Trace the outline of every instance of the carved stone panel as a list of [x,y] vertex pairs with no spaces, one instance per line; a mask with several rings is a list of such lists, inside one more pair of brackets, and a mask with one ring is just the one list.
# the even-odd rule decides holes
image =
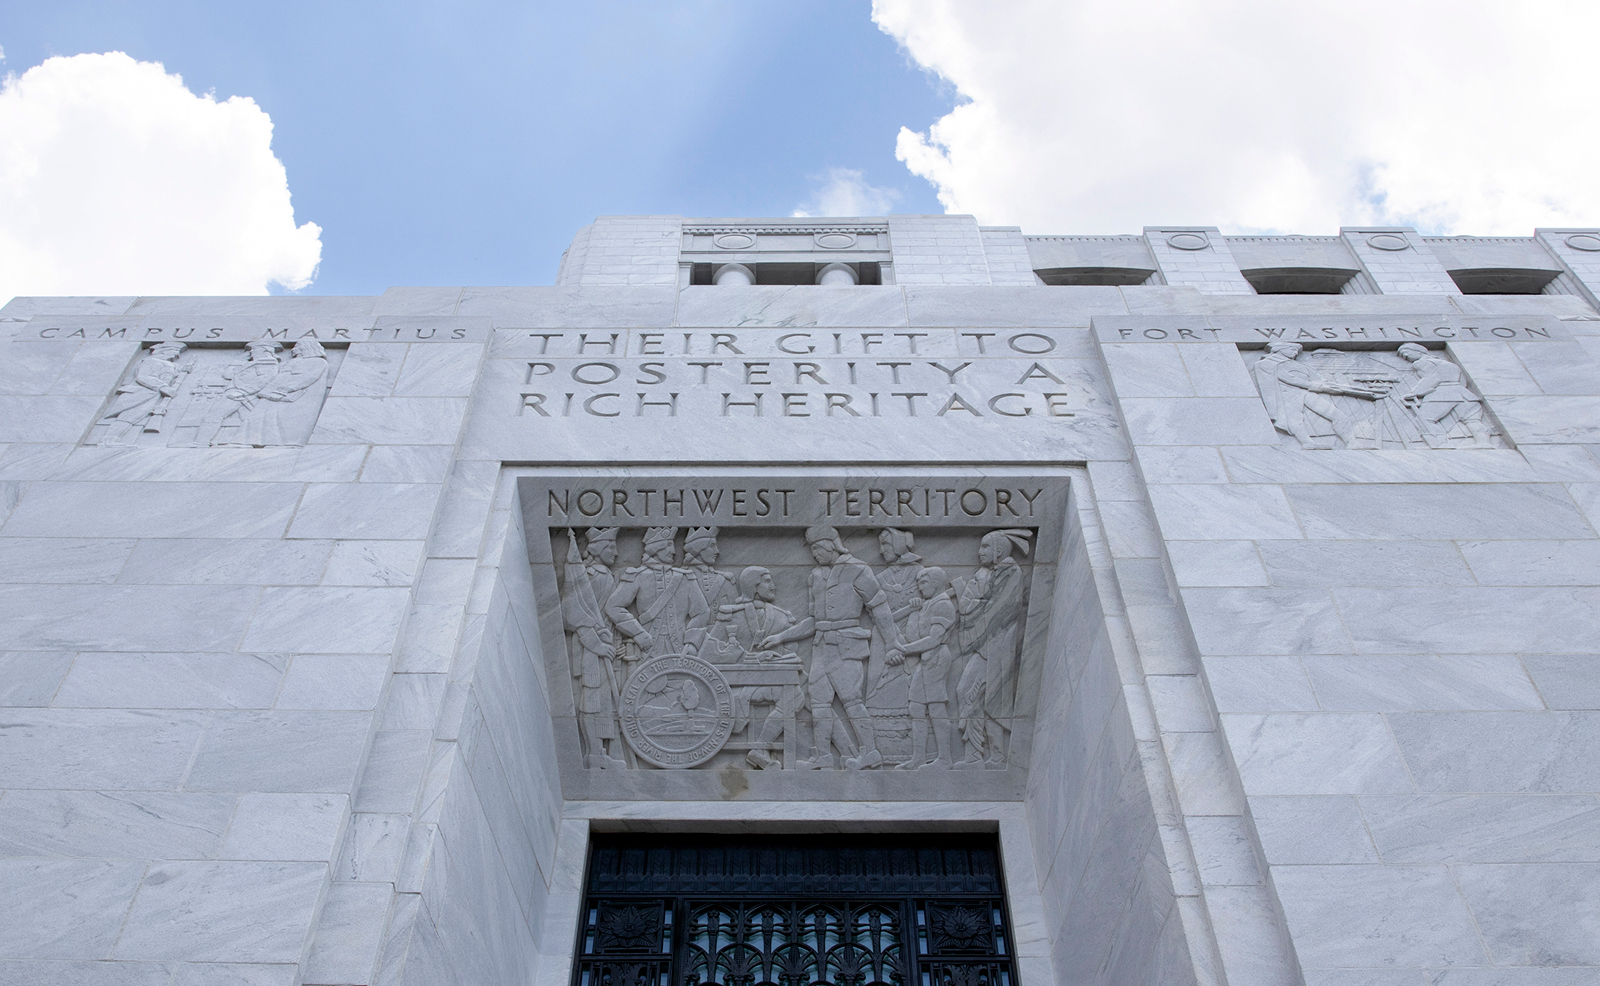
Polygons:
[[1308,449],[1432,449],[1504,447],[1504,442],[1465,373],[1445,352],[1409,342],[1389,351],[1353,351],[1325,348],[1308,351],[1297,342],[1272,342],[1263,349],[1244,354],[1272,422],[1286,443]]
[[571,753],[563,767],[608,775],[691,770],[916,776],[998,774],[1026,767],[1038,659],[1049,617],[1037,600],[1048,599],[1066,501],[1061,477],[954,478],[761,476],[523,481],[520,490],[541,607],[547,677],[570,690],[570,719],[556,712]]
[[288,348],[273,340],[258,340],[241,347],[211,348],[190,347],[180,342],[158,342],[138,354],[87,437],[85,444],[109,446],[228,447],[291,447],[303,445],[311,436],[344,350],[324,347],[313,339],[304,339]]

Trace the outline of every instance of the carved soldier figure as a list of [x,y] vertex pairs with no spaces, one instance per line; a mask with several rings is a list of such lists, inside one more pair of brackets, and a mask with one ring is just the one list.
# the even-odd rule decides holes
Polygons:
[[[918,597],[907,619],[903,649],[890,651],[890,664],[904,663],[911,668],[910,711],[912,735],[912,756],[902,769],[944,769],[952,766],[958,746],[956,723],[949,710],[949,679],[954,657],[947,642],[959,614],[949,592],[949,578],[941,567],[922,568],[917,578]],[[927,743],[930,720],[937,737],[938,757],[931,762],[927,760]]]
[[1467,386],[1461,368],[1449,360],[1434,354],[1419,343],[1405,343],[1399,347],[1398,354],[1413,365],[1419,375],[1417,382],[1399,398],[1421,419],[1429,445],[1435,447],[1446,444],[1453,425],[1463,425],[1472,437],[1474,447],[1485,448],[1494,447],[1492,430],[1486,420],[1482,401]]
[[157,344],[140,360],[132,378],[121,385],[101,421],[106,427],[100,445],[133,445],[159,409],[163,412],[174,396],[187,368],[178,366],[177,359],[186,347],[182,342],[162,342]]
[[1347,445],[1354,439],[1358,422],[1332,398],[1337,395],[1353,397],[1366,401],[1375,401],[1385,396],[1380,391],[1342,386],[1329,380],[1314,368],[1296,360],[1303,348],[1296,342],[1274,342],[1267,345],[1268,354],[1256,363],[1253,369],[1259,391],[1274,426],[1278,431],[1294,436],[1306,449],[1332,449],[1335,437]]
[[578,644],[573,670],[578,720],[587,751],[586,764],[599,769],[626,767],[625,759],[612,755],[618,746],[617,715],[619,681],[614,662],[616,643],[613,629],[599,602],[610,597],[616,580],[610,566],[616,562],[616,528],[592,528],[587,531],[582,559],[578,555],[576,534],[569,530],[569,547],[562,594],[563,615]]
[[878,767],[884,759],[877,747],[874,726],[864,701],[865,663],[870,653],[871,626],[863,625],[866,614],[891,646],[904,649],[889,609],[888,598],[871,568],[848,552],[837,530],[825,524],[806,528],[805,539],[818,566],[811,571],[809,582],[810,614],[784,632],[768,636],[760,646],[767,650],[810,635],[813,639],[812,662],[808,677],[808,690],[814,726],[816,756],[798,765],[805,768],[832,767],[831,743],[835,746],[833,699],[840,701],[861,745],[859,756],[846,756],[846,769]]
[[325,378],[329,368],[324,348],[315,339],[307,338],[295,343],[293,356],[259,392],[260,400],[250,418],[247,439],[253,446],[300,446],[308,439],[326,396]]
[[684,551],[685,564],[692,573],[713,616],[718,613],[721,606],[736,602],[737,594],[734,578],[729,573],[712,568],[719,554],[717,541],[718,527],[691,528],[685,538]]
[[[722,663],[746,662],[800,664],[799,657],[793,653],[761,649],[762,642],[789,629],[794,623],[791,614],[775,605],[776,588],[769,569],[751,565],[740,572],[738,580],[739,598],[733,603],[720,606],[716,624],[709,635],[716,644],[712,660]],[[770,703],[774,706],[753,736],[759,747],[746,752],[747,763],[759,769],[771,769],[781,766],[765,752],[778,744],[789,721],[802,705],[804,698],[801,689],[792,685],[760,685],[734,688],[735,732],[743,729],[751,720],[753,703]]]
[[957,769],[991,768],[1004,769],[1007,739],[1013,712],[1017,662],[1017,641],[1022,617],[1023,573],[1017,561],[1011,557],[1013,550],[1028,551],[1030,532],[1021,528],[988,532],[980,541],[978,570],[957,588],[957,608],[959,616],[958,645],[965,663],[957,689],[966,756],[952,766]]
[[[604,606],[605,612],[632,647],[647,659],[669,654],[696,654],[703,642],[710,622],[710,612],[698,581],[689,570],[673,566],[676,527],[649,528],[644,536],[644,565],[627,568]],[[630,612],[628,606],[634,606],[637,612]]]

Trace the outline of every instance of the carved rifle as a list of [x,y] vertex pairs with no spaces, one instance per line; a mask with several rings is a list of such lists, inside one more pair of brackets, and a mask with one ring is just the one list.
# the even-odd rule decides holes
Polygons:
[[184,379],[193,368],[196,361],[192,358],[180,365],[170,385],[171,394],[163,394],[158,400],[143,428],[144,433],[157,433],[161,431],[165,415],[179,390]]

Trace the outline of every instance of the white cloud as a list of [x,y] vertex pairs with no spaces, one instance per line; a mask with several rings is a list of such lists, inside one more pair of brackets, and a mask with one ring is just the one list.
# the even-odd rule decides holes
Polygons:
[[18,77],[8,75],[0,92],[0,300],[16,294],[266,294],[269,282],[296,289],[309,285],[321,257],[320,229],[313,223],[295,224],[284,165],[271,152],[272,121],[250,98],[233,97],[223,102],[190,92],[158,63],[137,62],[121,52],[51,58]]
[[821,182],[810,200],[792,213],[792,217],[831,217],[874,216],[887,214],[900,195],[897,190],[872,186],[866,182],[862,171],[848,168],[831,168],[823,175],[813,177]]
[[1600,5],[1588,0],[1310,0],[1152,0],[1134,7],[1116,0],[873,0],[873,19],[920,64],[952,83],[967,100],[921,134],[902,127],[896,154],[915,173],[933,182],[946,209],[1040,233],[1133,233],[1145,224],[1217,224],[1226,230],[1330,233],[1341,224],[1415,225],[1428,231],[1529,235],[1534,226],[1600,224],[1600,184],[1593,177],[1600,151],[1590,47],[1600,23]]

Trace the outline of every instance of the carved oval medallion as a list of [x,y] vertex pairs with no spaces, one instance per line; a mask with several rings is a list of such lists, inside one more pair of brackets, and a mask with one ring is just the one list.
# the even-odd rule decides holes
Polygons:
[[718,248],[728,250],[743,250],[753,247],[756,242],[755,237],[744,233],[725,233],[715,237],[713,242]]
[[1588,252],[1600,252],[1600,236],[1584,233],[1579,233],[1566,238],[1565,242],[1570,248]]
[[1196,251],[1206,249],[1209,245],[1209,238],[1203,234],[1192,232],[1179,232],[1168,237],[1167,242],[1172,248],[1187,251]]
[[818,248],[826,250],[839,250],[848,249],[856,245],[857,239],[855,235],[842,232],[827,232],[814,235],[814,243]]
[[622,687],[620,717],[625,739],[638,756],[657,767],[686,768],[702,765],[718,752],[730,737],[733,721],[731,694],[727,681],[713,665],[694,657],[672,654],[649,660],[636,669]]
[[1394,252],[1408,249],[1410,245],[1405,236],[1388,233],[1379,233],[1369,237],[1366,242],[1375,249]]

